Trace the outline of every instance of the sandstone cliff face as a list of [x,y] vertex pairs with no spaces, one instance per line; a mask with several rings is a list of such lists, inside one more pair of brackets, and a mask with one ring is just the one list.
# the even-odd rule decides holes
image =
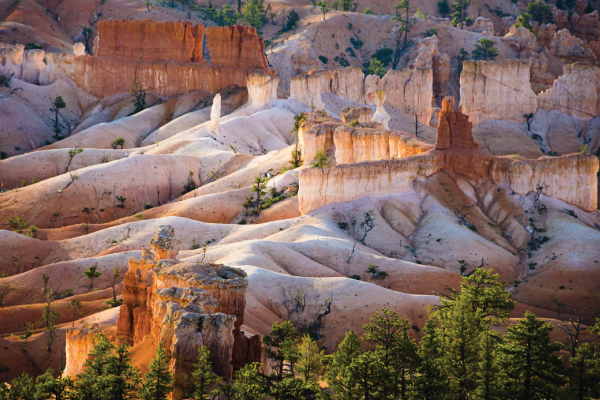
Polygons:
[[600,68],[584,63],[577,63],[564,66],[564,74],[556,80],[551,88],[538,96],[541,108],[549,110],[557,110],[575,117],[585,119],[590,119],[600,115]]
[[210,54],[211,62],[216,65],[240,68],[261,69],[268,69],[268,64],[264,52],[264,41],[258,35],[253,27],[236,25],[238,26],[216,27],[210,27],[206,29],[206,41]]
[[331,92],[331,87],[332,73],[326,70],[315,70],[313,71],[309,71],[307,75],[299,75],[292,78],[290,84],[290,98],[309,106],[313,106],[318,110],[323,110],[324,105],[321,99],[321,93],[327,92]]
[[376,111],[372,117],[372,121],[381,123],[386,130],[389,130],[389,124],[391,117],[387,112],[384,107],[385,100],[387,99],[387,95],[383,89],[381,89],[376,91],[375,96]]
[[102,21],[99,28],[98,56],[81,55],[80,50],[72,54],[54,53],[46,54],[46,65],[40,73],[40,84],[45,85],[52,84],[61,74],[74,81],[78,87],[100,98],[129,91],[134,79],[147,91],[166,97],[172,97],[196,90],[216,92],[230,85],[245,87],[250,73],[260,70],[270,73],[263,52],[263,44],[252,27],[209,28],[206,33],[208,46],[211,51],[212,63],[202,62],[202,48],[203,26],[177,22],[127,21]]
[[562,61],[570,63],[580,61],[592,62],[596,60],[596,57],[592,49],[587,46],[585,41],[573,35],[567,29],[559,30],[552,39],[549,46],[550,53],[554,55]]
[[474,61],[464,61],[460,81],[460,105],[465,114],[469,115],[471,121],[475,126],[488,119],[510,120],[522,123],[524,114],[535,113],[537,106],[537,98],[530,86],[530,76],[531,60],[521,60],[510,59],[496,62]]
[[308,112],[305,123],[299,129],[298,139],[302,148],[302,155],[305,164],[310,165],[315,159],[318,151],[323,149],[327,152],[335,149],[333,141],[333,131],[343,123],[327,114],[324,115],[320,112]]
[[172,60],[202,62],[202,43],[204,31],[204,25],[194,25],[189,22],[158,22],[149,19],[147,20],[126,20],[112,21],[106,20],[98,22],[98,35],[100,39],[97,55],[101,57],[116,57],[131,58],[137,60],[161,60],[168,61]]
[[351,107],[344,107],[341,111],[341,118],[344,123],[350,123],[354,121],[358,121],[360,123],[366,123],[371,121],[371,117],[372,111],[370,107],[362,106],[353,106]]
[[361,124],[353,128],[346,126],[341,126],[336,129],[333,136],[334,141],[336,162],[339,164],[348,164],[379,160],[386,160],[390,158],[389,145],[389,131],[384,131],[382,125],[375,123]]
[[511,24],[509,31],[501,40],[506,43],[514,50],[519,53],[519,57],[522,59],[529,57],[535,48],[536,40],[536,36],[527,29],[522,27],[517,27]]
[[261,71],[259,72],[254,72],[249,74],[247,80],[247,85],[249,102],[256,108],[261,108],[271,101],[277,99],[277,89],[280,80],[277,76],[271,75]]
[[364,75],[360,68],[352,67],[347,67],[343,68],[340,68],[334,71],[332,75],[332,85],[331,92],[341,97],[357,103],[365,104],[364,81]]
[[[169,226],[162,226],[150,243],[155,255],[145,249],[140,260],[129,259],[129,270],[124,277],[123,304],[120,309],[116,330],[117,337],[125,339],[135,346],[149,339],[153,345],[162,342],[170,359],[170,368],[175,378],[176,385],[181,388],[173,396],[177,399],[182,398],[184,389],[188,386],[184,374],[190,375],[201,346],[207,346],[211,351],[211,359],[215,373],[230,379],[234,369],[240,368],[247,362],[257,361],[256,356],[260,357],[260,340],[247,338],[241,330],[244,316],[246,291],[248,283],[246,274],[239,269],[213,264],[182,263],[175,259],[179,249],[179,243],[175,242],[173,228]],[[234,351],[240,352],[234,359]]]
[[[554,188],[546,194],[590,211],[597,208],[598,182],[596,177],[600,165],[596,157],[580,154],[531,160],[512,160],[507,158],[494,157],[480,151],[477,143],[472,139],[471,124],[467,116],[460,111],[454,111],[454,102],[450,99],[444,99],[442,110],[440,111],[437,143],[434,151],[425,144],[415,143],[413,138],[403,137],[402,134],[389,133],[390,152],[397,151],[408,156],[393,160],[360,162],[367,150],[375,154],[384,147],[375,145],[380,142],[387,132],[373,133],[370,136],[370,144],[346,127],[340,127],[334,131],[337,167],[304,169],[300,174],[299,206],[302,215],[330,203],[348,202],[364,196],[385,196],[407,192],[412,187],[414,181],[425,179],[443,168],[448,169],[473,180],[491,180],[493,182],[508,183],[514,192],[522,195],[535,191],[537,183],[543,182]],[[354,163],[343,164],[344,158],[352,155]],[[415,151],[413,153],[409,144],[412,138]],[[393,143],[396,146],[402,145],[402,149],[393,150]],[[354,151],[354,140],[357,140],[357,152]],[[344,154],[338,155],[338,147]],[[352,143],[352,149],[347,148]]]
[[494,28],[494,24],[489,18],[479,17],[475,21],[473,25],[470,30],[474,32],[482,33],[484,35],[491,36],[495,36]]

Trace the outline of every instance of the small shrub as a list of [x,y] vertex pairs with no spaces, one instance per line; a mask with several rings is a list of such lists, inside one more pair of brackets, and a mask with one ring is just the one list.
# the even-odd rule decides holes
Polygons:
[[471,231],[475,232],[479,232],[478,231],[477,227],[473,225],[469,225],[468,227]]
[[342,229],[346,230],[348,226],[348,223],[346,222],[338,222],[337,224],[340,229]]
[[240,225],[246,225],[247,223],[248,222],[244,219],[239,222],[237,223]]
[[150,204],[146,204],[142,207],[142,211],[145,211],[153,208],[154,207]]
[[530,270],[534,270],[536,265],[538,264],[534,262],[532,262],[528,264],[528,266]]
[[355,126],[359,125],[359,121],[357,120],[353,120],[355,121],[350,122],[349,127],[357,127]]
[[[116,300],[112,298],[108,300],[105,303],[110,306],[110,308],[118,307],[118,306],[122,305],[123,301],[123,299],[118,299],[115,301]],[[97,290],[96,288],[95,290]]]
[[190,170],[189,173],[187,180],[184,184],[182,194],[183,195],[192,191],[196,189],[196,184],[193,178],[194,173]]
[[121,137],[118,137],[111,145],[113,149],[115,149],[119,146],[122,150],[124,145],[125,140]]
[[433,28],[424,32],[425,37],[437,36],[438,34],[438,33],[437,29]]
[[362,48],[363,44],[364,44],[362,40],[358,39],[355,39],[351,37],[350,40],[351,43],[354,49],[358,49]]
[[60,296],[63,298],[67,298],[73,296],[74,292],[73,294],[73,289],[68,289]]
[[134,217],[139,221],[143,220],[144,219],[144,215],[142,214],[136,214]]
[[352,279],[357,280],[361,280],[361,279],[360,275],[354,274],[352,275],[350,275],[349,278]]

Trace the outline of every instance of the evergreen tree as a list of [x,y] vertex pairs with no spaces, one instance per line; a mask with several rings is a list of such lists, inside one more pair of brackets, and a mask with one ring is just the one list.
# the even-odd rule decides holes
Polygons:
[[531,32],[534,33],[533,25],[530,24],[531,15],[527,13],[521,13],[517,11],[518,15],[517,20],[515,24],[516,27],[523,27],[527,29]]
[[155,357],[151,360],[148,373],[145,374],[144,382],[140,394],[140,398],[143,400],[166,400],[168,395],[173,391],[173,379],[169,370],[168,361],[162,342],[160,342],[155,352]]
[[35,395],[35,387],[33,379],[27,373],[23,373],[12,380],[10,384],[11,387],[9,393],[8,400],[36,400]]
[[96,334],[93,339],[94,346],[85,362],[81,373],[77,375],[74,386],[74,398],[81,400],[103,400],[109,398],[110,390],[110,382],[105,375],[105,368],[115,346],[110,343],[106,337],[101,334]]
[[262,27],[266,21],[266,11],[264,7],[263,0],[248,0],[247,4],[244,6],[243,11],[242,18],[246,24],[255,28],[259,31]]
[[318,385],[313,382],[306,382],[302,379],[293,377],[275,382],[271,388],[270,393],[274,399],[285,400],[300,400],[315,399],[320,394],[321,390]]
[[418,351],[420,362],[417,369],[417,374],[413,386],[416,392],[420,394],[419,398],[427,400],[435,400],[447,398],[448,392],[448,383],[447,374],[445,368],[443,349],[441,343],[441,330],[437,329],[437,321],[430,317],[433,313],[429,312],[430,318],[426,321],[422,331],[425,335],[420,341]]
[[82,306],[81,301],[80,301],[76,299],[71,299],[68,303],[68,309],[69,311],[72,315],[72,327],[74,327],[74,323],[77,318],[79,311],[79,310]]
[[216,390],[210,390],[216,383],[220,381],[219,377],[211,371],[212,367],[210,360],[210,351],[206,346],[202,346],[198,349],[199,353],[198,361],[194,365],[195,369],[192,373],[192,377],[191,384],[193,388],[192,395],[194,399],[211,399],[216,394]]
[[448,1],[449,0],[439,0],[437,3],[438,11],[442,17],[446,16],[448,15],[450,11],[450,7]]
[[351,380],[356,383],[356,391],[361,395],[356,399],[372,400],[381,398],[383,391],[381,390],[386,377],[384,374],[386,367],[379,352],[366,351],[361,353],[354,359],[349,367],[349,371]]
[[485,38],[481,38],[475,45],[475,47],[473,51],[473,55],[474,59],[478,60],[489,61],[493,61],[498,55],[498,51],[495,45],[494,40]]
[[72,381],[68,376],[64,378],[54,378],[52,369],[48,369],[44,374],[40,375],[36,378],[35,393],[35,399],[46,399],[65,400],[71,398]]
[[54,301],[54,297],[51,289],[46,295],[46,304],[44,308],[42,316],[41,321],[44,325],[46,329],[47,335],[46,343],[47,345],[47,350],[50,351],[52,344],[54,340],[58,335],[57,331],[58,327],[56,325],[60,316],[57,310],[52,306],[52,302]]
[[353,0],[342,0],[341,6],[343,11],[351,11],[353,4]]
[[235,377],[234,390],[236,394],[236,400],[264,400],[268,384],[266,380],[259,371],[260,363],[250,363],[252,364],[247,364],[241,369],[235,373]]
[[298,360],[297,371],[302,377],[305,383],[312,382],[317,382],[323,371],[323,351],[320,351],[317,342],[308,335],[307,334],[302,337],[302,342],[299,347],[300,356]]
[[286,321],[280,324],[276,321],[272,326],[272,334],[263,336],[263,343],[265,346],[265,352],[268,358],[276,364],[273,367],[277,379],[280,380],[284,378],[285,363],[288,362],[288,370],[293,376],[293,365],[300,357],[298,346],[298,334],[296,329],[293,325],[291,321]]
[[576,348],[576,357],[570,357],[570,361],[571,367],[568,393],[571,398],[581,400],[590,400],[600,398],[600,346],[595,343],[582,343]]
[[382,62],[378,59],[374,57],[372,57],[370,61],[368,69],[368,73],[371,75],[376,75],[380,77],[381,79],[385,74],[385,69]]
[[256,193],[255,208],[255,212],[258,214],[260,211],[262,198],[266,193],[266,187],[268,178],[260,178],[260,176],[256,176],[254,185],[251,188],[251,192]]
[[103,370],[104,375],[107,377],[109,385],[110,400],[122,400],[137,399],[141,384],[141,374],[139,370],[131,365],[132,356],[129,345],[125,343],[121,343],[114,348],[114,353],[107,357],[105,366]]
[[352,329],[346,333],[344,340],[340,343],[336,352],[326,357],[327,365],[327,369],[325,375],[325,379],[334,394],[336,399],[343,399],[345,400],[354,399],[358,396],[358,392],[356,388],[356,381],[350,371],[350,366],[355,359],[360,355],[361,350],[361,342]]
[[500,344],[501,360],[501,367],[507,373],[506,397],[513,399],[544,399],[555,398],[559,388],[564,382],[564,374],[562,361],[552,353],[561,349],[563,344],[550,342],[550,333],[554,327],[550,324],[537,320],[533,313],[527,311],[524,316],[516,325],[508,327],[504,343]]
[[452,18],[451,24],[454,26],[458,26],[460,23],[460,29],[463,29],[465,22],[469,27],[472,23],[472,17],[468,17],[467,13],[468,7],[472,0],[456,0],[452,3],[456,11],[450,15]]
[[90,291],[93,287],[93,279],[98,277],[101,276],[101,272],[97,270],[98,269],[94,266],[90,265],[88,269],[84,271],[84,275],[91,280],[91,282],[89,287]]
[[291,163],[293,168],[297,168],[302,165],[302,158],[301,160],[302,154],[299,145],[299,130],[304,122],[305,122],[307,118],[306,113],[302,112],[294,117],[294,123],[293,127],[290,132],[295,136],[295,145],[292,151],[292,158]]
[[497,348],[501,340],[501,335],[491,329],[486,328],[480,336],[480,355],[479,370],[476,376],[476,382],[477,388],[475,392],[478,399],[487,400],[504,400],[502,391],[503,387],[503,372],[499,364],[498,352]]
[[59,115],[59,111],[64,108],[66,108],[66,104],[61,96],[57,96],[54,100],[50,109],[50,111],[54,112],[55,116],[53,123],[53,128],[54,132],[55,132],[53,136],[56,140],[60,140],[64,138],[64,135],[62,135],[62,125],[60,124],[58,119]]
[[527,13],[531,16],[531,20],[539,22],[537,23],[543,24],[552,19],[553,15],[551,6],[547,4],[542,0],[536,0],[538,1],[528,3],[527,8]]

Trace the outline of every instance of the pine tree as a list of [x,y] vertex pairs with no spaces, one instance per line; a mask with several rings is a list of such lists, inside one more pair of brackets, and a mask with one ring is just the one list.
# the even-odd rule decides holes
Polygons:
[[35,387],[33,379],[27,373],[23,373],[12,380],[10,384],[11,386],[8,398],[10,400],[36,400],[35,395]]
[[248,0],[247,4],[244,6],[243,10],[242,17],[246,24],[255,28],[260,32],[260,30],[266,21],[266,12],[264,7],[263,0]]
[[53,121],[54,126],[53,129],[55,133],[53,135],[56,140],[60,140],[64,138],[64,135],[62,135],[62,125],[60,124],[58,119],[59,115],[59,111],[64,108],[66,108],[66,104],[61,96],[57,96],[54,100],[50,109],[50,111],[55,112],[55,117]]
[[550,342],[550,333],[554,327],[550,324],[537,320],[533,313],[527,311],[524,316],[516,325],[508,327],[505,337],[505,342],[500,345],[501,359],[501,366],[508,376],[507,385],[507,398],[522,399],[541,399],[554,398],[559,388],[564,382],[564,374],[562,361],[552,353],[561,349],[563,344]]
[[356,391],[362,396],[357,399],[371,400],[378,399],[382,393],[382,387],[386,377],[384,374],[386,367],[382,360],[381,355],[376,352],[367,351],[361,353],[354,359],[349,367],[349,371],[352,381],[356,382]]
[[495,45],[494,40],[485,38],[481,38],[474,46],[473,54],[473,58],[477,60],[489,61],[493,61],[498,55],[498,51]]
[[80,301],[76,299],[71,299],[68,303],[68,309],[69,311],[72,315],[72,327],[74,327],[74,323],[77,318],[79,309],[82,307],[81,301]]
[[426,335],[420,340],[418,352],[420,360],[417,370],[417,374],[413,386],[416,392],[420,393],[422,398],[426,400],[434,400],[447,398],[448,390],[448,382],[444,359],[441,330],[437,328],[437,322],[432,317],[431,309],[429,313],[430,318],[426,321],[422,331]]
[[260,363],[250,363],[252,364],[247,364],[241,369],[235,373],[234,391],[236,392],[236,400],[263,400],[268,386],[266,379],[259,373]]
[[40,375],[36,378],[35,393],[35,399],[48,399],[63,400],[71,398],[72,381],[68,376],[64,378],[54,378],[52,369],[48,369],[44,374]]
[[361,342],[352,329],[346,333],[344,340],[338,346],[338,350],[334,353],[326,357],[327,367],[325,375],[325,379],[331,389],[339,399],[354,399],[358,395],[356,387],[356,382],[350,372],[350,366],[355,359],[360,355]]
[[536,0],[538,1],[528,3],[527,8],[527,14],[531,15],[531,19],[541,24],[543,24],[547,21],[551,20],[553,17],[552,9],[550,5],[546,4],[543,0]]
[[255,208],[255,214],[260,212],[262,198],[266,193],[266,187],[268,178],[263,179],[258,176],[256,176],[254,185],[250,188],[252,193],[256,193]]
[[296,329],[293,325],[291,321],[286,321],[280,324],[276,321],[272,326],[272,334],[263,336],[263,343],[265,346],[265,352],[268,358],[275,363],[273,368],[278,379],[280,380],[284,378],[285,364],[287,360],[289,372],[293,375],[293,364],[298,360],[300,356],[298,348],[298,334]]
[[306,334],[302,337],[302,342],[299,347],[300,355],[297,366],[297,371],[302,377],[305,383],[312,382],[317,382],[323,370],[323,351],[320,351],[317,342],[308,335]]
[[198,349],[199,353],[198,361],[194,365],[195,369],[192,373],[192,377],[191,384],[194,390],[193,390],[192,395],[194,399],[211,399],[216,394],[215,390],[210,390],[216,383],[220,381],[219,377],[211,371],[212,367],[210,360],[210,351],[206,346],[202,346]]
[[125,343],[121,343],[114,349],[114,353],[107,357],[105,366],[103,372],[108,379],[110,396],[110,400],[122,400],[137,399],[141,384],[141,374],[139,370],[131,365],[132,356],[129,345]]
[[290,132],[295,136],[295,145],[292,151],[292,157],[291,164],[293,168],[297,168],[301,166],[302,162],[301,158],[302,154],[299,145],[299,130],[304,122],[305,122],[307,118],[306,113],[302,112],[294,117],[294,123],[293,127]]
[[518,15],[517,20],[515,24],[516,27],[523,27],[527,29],[531,32],[534,33],[534,29],[530,22],[531,16],[530,14],[526,13],[521,13],[517,11]]
[[140,398],[143,400],[166,400],[168,395],[173,391],[173,379],[169,370],[168,361],[162,342],[160,342],[155,352],[155,357],[151,360],[148,373],[146,373],[143,385],[140,394]]
[[96,334],[93,339],[94,346],[85,362],[81,373],[77,375],[74,385],[74,396],[76,399],[89,400],[103,400],[109,398],[111,382],[106,376],[105,369],[109,359],[114,349],[114,345],[110,343],[106,337],[101,334]]
[[351,9],[353,5],[353,0],[342,0],[342,10],[345,11],[351,11]]
[[93,279],[98,277],[101,276],[101,272],[97,270],[98,269],[94,266],[90,265],[88,269],[84,271],[84,275],[91,280],[91,282],[89,287],[90,291],[93,287]]
[[600,398],[600,346],[595,343],[582,343],[576,348],[576,357],[570,357],[570,362],[571,366],[568,393],[571,397],[570,398],[581,400],[596,399]]
[[469,26],[472,22],[472,17],[467,17],[467,10],[472,0],[456,0],[452,3],[456,11],[450,15],[453,18],[451,22],[452,26],[458,26],[460,23],[460,29],[463,29],[465,22]]
[[51,290],[46,293],[46,304],[44,308],[42,316],[41,321],[44,325],[46,329],[47,335],[47,350],[50,352],[53,341],[58,336],[57,332],[58,328],[56,325],[58,320],[60,316],[57,310],[52,306],[52,302],[54,301],[54,297]]
[[483,332],[480,336],[480,355],[479,370],[476,376],[476,380],[477,388],[475,392],[478,399],[487,400],[504,400],[502,391],[503,387],[503,371],[500,367],[497,349],[502,337],[496,332],[488,328]]

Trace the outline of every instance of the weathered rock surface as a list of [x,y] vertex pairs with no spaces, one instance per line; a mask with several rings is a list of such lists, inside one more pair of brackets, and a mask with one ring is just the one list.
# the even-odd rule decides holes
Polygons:
[[375,96],[376,111],[372,117],[372,121],[377,122],[382,124],[386,130],[389,130],[389,124],[391,117],[387,112],[384,107],[385,99],[386,101],[387,96],[384,90],[381,89],[376,91]]
[[596,60],[596,57],[592,49],[585,46],[586,42],[578,37],[574,36],[566,29],[562,29],[553,37],[549,46],[550,53],[554,55],[564,62],[573,63],[571,62],[581,61],[592,62]]
[[280,81],[279,77],[262,72],[253,72],[248,75],[247,84],[249,102],[256,108],[261,108],[271,101],[277,99],[277,89]]
[[529,57],[533,51],[535,47],[536,41],[536,36],[527,29],[523,27],[517,27],[513,25],[509,28],[509,32],[502,38],[502,41],[507,43],[512,49],[519,53],[519,57],[522,59]]
[[348,124],[354,121],[359,121],[357,122],[361,123],[371,122],[371,117],[372,111],[370,107],[362,106],[353,106],[351,107],[346,107],[342,109],[341,116],[343,122]]
[[214,133],[218,133],[219,122],[221,115],[221,96],[218,92],[213,99],[213,104],[211,108],[211,113],[210,117],[211,121],[211,126],[212,130]]
[[261,69],[268,69],[268,64],[264,52],[264,41],[258,35],[255,28],[237,25],[236,26],[218,27],[210,27],[206,29],[206,41],[210,54],[211,62],[216,65],[240,68]]
[[510,59],[496,62],[474,61],[464,61],[460,82],[460,105],[464,113],[469,115],[471,121],[475,126],[488,119],[510,120],[522,123],[524,114],[534,113],[537,108],[537,98],[530,86],[530,76],[531,60],[523,60]]
[[590,119],[600,115],[600,68],[586,63],[577,63],[564,66],[564,74],[555,81],[553,86],[547,91],[540,93],[539,97],[540,108],[548,110],[557,110],[575,117],[585,119]]
[[[559,157],[546,157],[536,160],[516,160],[490,156],[479,150],[479,145],[472,139],[471,124],[465,114],[454,111],[453,101],[446,99],[440,112],[436,150],[393,160],[373,161],[342,165],[337,154],[339,145],[336,141],[336,158],[338,165],[332,168],[320,169],[316,168],[303,170],[299,176],[300,183],[299,200],[300,212],[304,214],[328,204],[351,201],[365,196],[382,196],[405,193],[413,187],[413,182],[423,180],[444,168],[450,170],[471,180],[489,180],[496,183],[506,183],[517,193],[524,195],[535,191],[539,182],[552,182],[553,189],[548,191],[547,195],[577,206],[587,211],[595,210],[597,206],[598,183],[596,175],[600,166],[597,157],[579,154]],[[334,131],[334,140],[338,130],[348,130],[344,127]],[[353,132],[347,132],[346,136],[351,136]],[[346,149],[346,155],[352,153]]]
[[185,22],[157,22],[150,19],[144,20],[121,20],[115,21],[103,20],[98,23],[99,48],[96,56],[105,57],[131,58],[137,60],[189,61],[202,62],[202,43],[204,32],[204,26]]
[[321,99],[321,93],[330,92],[331,88],[332,75],[330,71],[324,70],[314,70],[305,75],[299,75],[292,78],[290,84],[290,98],[307,105],[313,106],[318,110],[322,110],[324,105]]
[[488,36],[495,36],[494,24],[489,18],[477,17],[473,25],[470,29],[471,31],[481,33]]
[[365,103],[364,74],[360,68],[352,67],[347,67],[343,68],[339,68],[332,73],[332,78],[331,91],[338,96],[356,103],[363,104]]

